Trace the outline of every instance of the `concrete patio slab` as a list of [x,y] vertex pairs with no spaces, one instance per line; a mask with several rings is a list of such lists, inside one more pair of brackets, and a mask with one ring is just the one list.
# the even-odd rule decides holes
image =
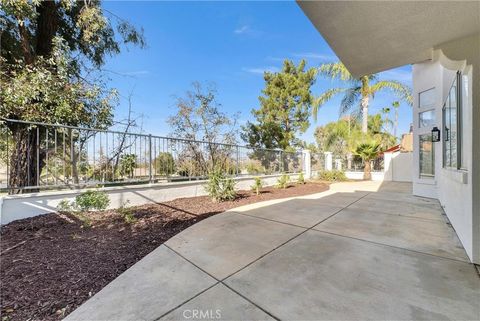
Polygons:
[[[181,232],[124,273],[71,314],[66,320],[168,320],[199,319],[244,320],[267,320],[271,318],[284,320],[408,320],[480,320],[480,279],[474,266],[470,263],[452,227],[444,221],[441,208],[433,200],[416,198],[407,194],[411,184],[395,184],[372,182],[348,182],[332,185],[329,191],[302,197],[251,204],[206,219]],[[309,226],[316,220],[324,220],[310,229],[294,225]],[[403,214],[397,214],[397,208],[403,209]],[[220,310],[220,317],[215,313]]]
[[204,320],[250,320],[254,321],[269,320],[275,320],[275,319],[222,284],[217,284],[164,317],[159,320],[169,320],[173,321],[199,319]]
[[402,192],[382,192],[378,191],[380,192],[371,193],[366,196],[365,199],[385,200],[398,201],[407,202],[416,205],[423,206],[421,205],[427,206],[431,206],[436,208],[441,209],[441,207],[438,201],[439,200],[428,198],[415,196],[411,194],[407,194]]
[[213,276],[220,280],[226,277],[273,249],[304,231],[304,228],[278,223],[231,212],[222,214],[211,217],[196,224],[170,239],[165,244],[193,263]]
[[399,215],[403,216],[420,218],[440,221],[445,222],[446,218],[439,214],[442,210],[439,204],[433,204],[427,205],[423,204],[419,205],[415,203],[395,200],[375,199],[365,197],[351,205],[349,209],[373,211],[385,214]]
[[183,302],[193,297],[202,291],[215,284],[216,280],[212,278],[164,246],[160,246],[109,284],[85,303],[68,316],[65,320],[153,320],[173,309]]
[[328,232],[336,234],[408,249],[434,255],[469,262],[468,258],[460,242],[453,229],[444,222],[440,221],[423,219],[385,214],[366,209],[354,208],[346,208],[330,219],[325,221],[314,227],[315,230]]
[[381,182],[380,186],[376,192],[388,192],[401,193],[407,195],[411,195],[413,191],[412,183],[408,182]]
[[275,221],[299,226],[309,228],[317,224],[321,221],[341,210],[344,207],[327,205],[319,203],[318,200],[304,199],[294,199],[268,206],[259,207],[254,209],[243,211],[241,213],[261,218],[269,219]]
[[282,320],[439,320],[447,319],[468,320],[477,320],[479,316],[480,281],[472,265],[454,260],[450,260],[385,246],[314,231],[308,231],[226,280],[227,284],[265,309],[272,312],[274,316]]
[[316,199],[320,204],[341,207],[346,207],[364,197],[368,194],[368,192],[362,191],[356,191],[351,193],[347,192],[337,192],[322,196],[321,198]]

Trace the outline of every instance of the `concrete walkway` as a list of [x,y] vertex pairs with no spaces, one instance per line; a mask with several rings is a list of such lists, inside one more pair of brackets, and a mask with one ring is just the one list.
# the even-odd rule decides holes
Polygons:
[[271,201],[249,205],[206,219],[175,236],[125,272],[66,318],[70,320],[341,320],[400,320],[480,320],[480,279],[474,266],[470,263],[454,231],[447,222],[437,201],[411,196],[411,183],[394,183],[359,182],[334,184],[330,191],[305,197]]

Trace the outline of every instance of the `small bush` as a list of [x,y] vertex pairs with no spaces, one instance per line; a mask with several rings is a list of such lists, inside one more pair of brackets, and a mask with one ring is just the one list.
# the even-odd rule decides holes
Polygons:
[[318,176],[319,179],[327,181],[331,181],[336,182],[341,181],[345,181],[348,179],[347,178],[344,172],[339,170],[332,170],[330,171],[321,171]]
[[57,209],[60,211],[68,212],[73,210],[72,203],[74,202],[70,203],[68,200],[64,199],[62,200],[61,200],[57,206]]
[[260,190],[263,186],[263,183],[259,176],[254,178],[255,179],[254,183],[251,187],[252,191],[253,191],[258,195],[260,194]]
[[59,203],[57,207],[59,211],[70,212],[87,226],[91,226],[91,220],[84,212],[92,210],[105,210],[108,206],[110,202],[108,195],[104,192],[91,190],[83,193],[77,196],[73,202],[68,202],[70,201],[64,199]]
[[110,201],[106,193],[101,191],[90,190],[81,194],[76,197],[75,202],[78,207],[81,211],[100,210],[104,210],[109,206]]
[[286,189],[288,187],[290,179],[290,176],[286,174],[282,174],[282,176],[277,180],[277,184],[276,187],[280,189]]
[[126,206],[130,203],[129,202],[128,199],[121,207],[117,209],[118,213],[123,217],[124,221],[128,224],[135,223],[137,220],[134,215],[132,209]]
[[304,177],[303,172],[300,172],[298,177],[297,182],[299,184],[305,184],[305,181]]
[[237,195],[235,190],[235,186],[236,182],[232,178],[228,178],[223,174],[219,171],[213,171],[209,176],[208,182],[205,188],[206,191],[213,201],[219,202],[223,201],[234,200]]

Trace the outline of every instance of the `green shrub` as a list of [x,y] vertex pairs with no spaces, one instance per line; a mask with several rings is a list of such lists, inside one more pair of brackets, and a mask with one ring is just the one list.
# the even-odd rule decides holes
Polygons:
[[337,182],[340,181],[345,181],[348,179],[347,178],[344,172],[339,170],[331,170],[329,171],[322,171],[318,174],[318,178],[322,180],[329,181]]
[[231,178],[227,178],[224,174],[219,171],[213,171],[209,176],[208,182],[205,188],[206,191],[213,201],[222,202],[220,201],[234,200],[237,195],[235,190],[235,186],[236,182]]
[[82,225],[85,226],[91,226],[91,219],[86,215],[78,210],[78,206],[77,206],[75,201],[71,202],[67,201],[69,200],[64,199],[57,205],[57,209],[62,212],[69,212],[83,223]]
[[305,180],[304,177],[303,172],[300,172],[298,178],[297,183],[300,184],[305,184]]
[[73,210],[73,205],[72,207],[73,201],[71,204],[68,200],[64,199],[62,200],[61,200],[57,206],[57,209],[60,211],[68,212]]
[[76,197],[75,202],[80,211],[101,210],[105,210],[108,206],[110,202],[107,193],[100,191],[90,190],[81,194]]
[[126,206],[130,203],[129,202],[128,199],[121,207],[117,209],[118,213],[123,217],[124,221],[128,224],[135,223],[137,220],[134,215],[132,209]]
[[101,191],[89,190],[77,196],[73,202],[70,202],[64,199],[58,204],[57,208],[61,211],[71,211],[76,212],[81,211],[81,212],[93,210],[104,210],[109,206],[110,201],[106,193]]
[[64,199],[65,200],[60,201],[57,207],[59,211],[70,212],[77,218],[82,221],[85,226],[91,226],[91,220],[84,212],[92,210],[104,210],[109,206],[110,201],[106,193],[101,191],[89,190],[77,196],[74,201],[70,202]]
[[258,195],[260,194],[260,190],[263,186],[263,183],[260,177],[255,177],[254,180],[255,180],[253,185],[251,187],[252,191],[253,191]]
[[286,189],[288,187],[290,179],[290,176],[286,174],[282,174],[277,181],[276,189],[277,188],[282,189]]

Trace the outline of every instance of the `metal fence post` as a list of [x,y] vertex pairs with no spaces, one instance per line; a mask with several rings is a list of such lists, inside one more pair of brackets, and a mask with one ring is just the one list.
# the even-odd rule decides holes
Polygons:
[[234,175],[238,177],[239,171],[239,146],[236,146],[236,172],[235,170],[236,174],[237,175]]
[[280,150],[280,173],[283,173],[284,169],[283,156],[283,152],[284,151]]
[[152,135],[150,134],[148,135],[149,151],[149,183],[151,184],[153,182],[152,167]]

